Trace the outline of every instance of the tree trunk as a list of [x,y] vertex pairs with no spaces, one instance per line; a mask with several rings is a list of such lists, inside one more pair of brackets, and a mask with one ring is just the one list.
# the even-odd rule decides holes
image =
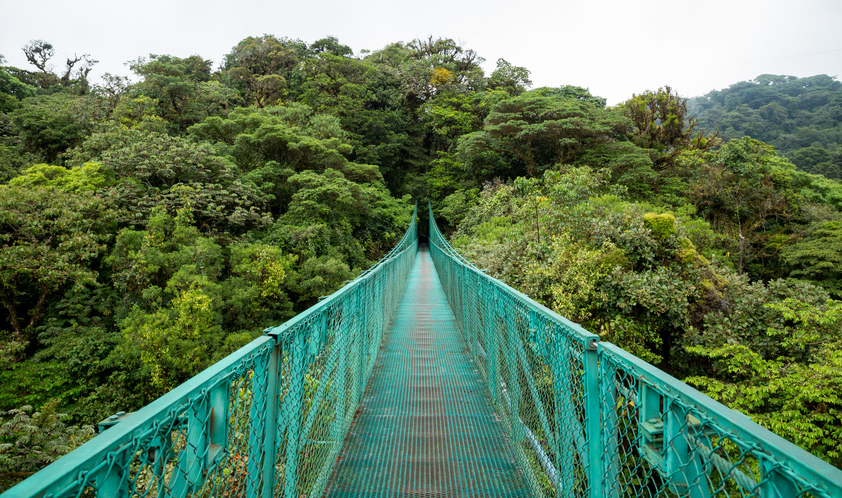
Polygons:
[[16,309],[14,305],[14,300],[4,295],[3,302],[9,314],[9,321],[12,327],[13,331],[12,338],[15,340],[22,340],[22,329],[20,324],[20,320]]

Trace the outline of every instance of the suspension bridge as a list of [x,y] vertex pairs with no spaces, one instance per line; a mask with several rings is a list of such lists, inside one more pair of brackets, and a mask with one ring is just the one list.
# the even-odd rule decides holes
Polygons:
[[5,493],[2,497],[309,497],[621,497],[842,497],[842,472],[652,366],[569,321],[474,267],[449,245],[436,226],[431,208],[428,244],[419,244],[416,215],[400,243],[377,264],[313,307],[277,327],[137,412],[115,416],[114,426]]

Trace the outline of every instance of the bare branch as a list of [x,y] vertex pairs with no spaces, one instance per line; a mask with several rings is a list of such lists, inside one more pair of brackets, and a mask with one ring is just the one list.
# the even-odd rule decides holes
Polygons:
[[54,56],[55,52],[54,47],[49,43],[43,40],[32,40],[31,42],[22,48],[28,61],[42,72],[46,73],[48,71],[46,66],[48,61]]

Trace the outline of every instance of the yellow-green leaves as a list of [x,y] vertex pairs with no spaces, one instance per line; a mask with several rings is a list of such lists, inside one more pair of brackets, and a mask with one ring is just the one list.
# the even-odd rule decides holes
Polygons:
[[153,385],[163,392],[171,389],[210,364],[214,353],[220,345],[222,337],[220,308],[214,305],[213,299],[201,289],[189,289],[179,293],[168,305],[151,313],[144,313],[140,307],[135,306],[123,323],[123,333],[129,343],[136,347],[143,362],[149,369]]
[[658,239],[664,239],[676,235],[676,220],[674,215],[670,213],[656,214],[658,213],[645,213],[643,216],[644,223]]
[[10,186],[33,188],[38,187],[53,187],[66,192],[78,193],[84,191],[91,192],[114,185],[116,181],[113,170],[98,162],[86,162],[82,166],[69,168],[44,164],[36,164],[26,169],[18,176],[9,181]]

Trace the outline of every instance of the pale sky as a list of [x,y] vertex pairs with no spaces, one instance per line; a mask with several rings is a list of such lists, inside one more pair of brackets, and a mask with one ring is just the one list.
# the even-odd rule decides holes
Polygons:
[[453,38],[488,61],[483,66],[489,75],[499,57],[530,70],[535,87],[571,84],[589,88],[593,94],[607,98],[611,106],[643,91],[669,85],[688,98],[766,73],[805,76],[820,74],[842,77],[842,0],[671,0],[555,0],[468,0],[389,1],[381,0],[264,1],[246,0],[149,0],[131,3],[118,0],[0,0],[0,52],[11,66],[29,67],[20,48],[32,39],[44,39],[57,49],[53,64],[60,70],[69,55],[88,53],[100,62],[90,76],[96,83],[103,72],[130,75],[125,62],[152,53],[185,57],[196,54],[218,63],[242,38],[267,34],[313,42],[330,34],[355,50],[377,50],[393,42],[431,36]]

